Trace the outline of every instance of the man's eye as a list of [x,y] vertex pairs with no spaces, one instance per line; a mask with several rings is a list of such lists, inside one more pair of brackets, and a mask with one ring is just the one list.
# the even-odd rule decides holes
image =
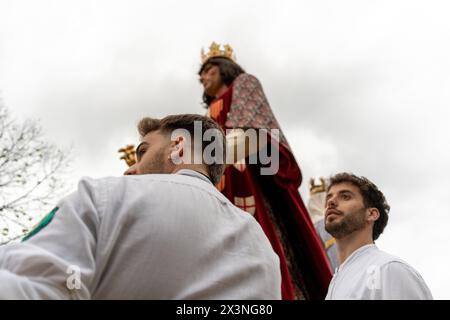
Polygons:
[[349,200],[351,198],[350,195],[346,194],[342,195],[342,198],[345,200]]
[[137,158],[140,159],[144,154],[146,150],[144,149],[139,149],[136,154],[137,154]]

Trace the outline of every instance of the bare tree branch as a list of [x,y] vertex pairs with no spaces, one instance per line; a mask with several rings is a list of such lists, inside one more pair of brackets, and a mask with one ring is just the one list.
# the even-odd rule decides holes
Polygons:
[[29,121],[18,124],[11,116],[8,110],[0,101],[0,244],[19,238],[33,227],[45,213],[51,210],[52,206],[56,206],[56,201],[62,197],[69,189],[65,177],[70,168],[69,157],[71,150],[62,150],[44,140],[41,127],[37,122]]

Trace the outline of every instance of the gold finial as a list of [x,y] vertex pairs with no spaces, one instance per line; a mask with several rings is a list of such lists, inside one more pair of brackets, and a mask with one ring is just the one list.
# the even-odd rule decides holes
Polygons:
[[212,57],[221,56],[229,58],[233,60],[234,61],[236,60],[232,47],[228,44],[223,45],[223,51],[220,47],[220,44],[215,43],[217,42],[212,42],[212,43],[209,48],[209,52],[205,53],[203,47],[201,50],[201,60],[203,64],[207,59]]
[[315,182],[315,178],[311,178],[310,181],[310,194],[312,195],[318,193],[325,192],[326,190],[326,183],[324,178],[320,176],[319,181],[320,179],[320,184],[316,185]]
[[131,166],[136,163],[136,152],[134,148],[134,145],[127,145],[126,147],[122,148],[119,149],[118,152],[123,154],[120,159],[123,160],[121,159],[125,160],[128,166]]

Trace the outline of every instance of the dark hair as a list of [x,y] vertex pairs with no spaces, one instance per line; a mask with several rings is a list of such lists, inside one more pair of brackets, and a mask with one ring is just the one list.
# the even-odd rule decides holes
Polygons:
[[[244,69],[239,65],[229,58],[221,56],[212,57],[207,59],[201,66],[198,72],[199,76],[205,69],[211,65],[219,67],[219,70],[221,79],[225,85],[230,86],[232,83],[240,74],[245,73]],[[216,98],[214,97],[208,96],[204,91],[202,99],[207,108],[211,102]]]
[[[159,130],[164,133],[170,134],[177,129],[186,129],[194,140],[194,122],[198,121],[202,122],[202,137],[207,129],[215,129],[219,130],[222,140],[223,141],[215,141],[213,143],[221,143],[221,150],[219,145],[218,151],[222,151],[222,159],[221,163],[216,163],[215,160],[212,164],[206,165],[212,182],[216,185],[219,181],[223,174],[225,167],[224,163],[226,158],[226,140],[224,132],[216,122],[210,118],[205,116],[194,114],[181,114],[179,115],[169,115],[162,119],[157,119],[146,117],[141,120],[138,125],[138,131],[142,138],[143,137],[150,132]],[[211,142],[202,140],[202,153]]]
[[390,210],[390,207],[385,198],[383,194],[374,183],[373,183],[365,177],[359,177],[351,173],[344,172],[335,175],[330,178],[330,183],[327,192],[330,190],[331,186],[345,182],[350,183],[359,188],[361,194],[363,198],[364,204],[366,208],[377,208],[380,214],[379,218],[375,222],[373,228],[373,240],[379,239],[378,238],[385,228],[387,224],[389,218],[388,214]]

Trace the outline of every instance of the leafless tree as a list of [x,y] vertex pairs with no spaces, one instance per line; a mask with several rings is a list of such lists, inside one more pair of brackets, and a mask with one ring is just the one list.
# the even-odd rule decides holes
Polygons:
[[44,140],[41,127],[38,122],[28,120],[21,123],[11,117],[8,109],[0,102],[0,245],[19,238],[30,230],[55,205],[57,200],[67,192],[68,188],[65,177],[69,171],[69,150],[64,151],[49,143]]

